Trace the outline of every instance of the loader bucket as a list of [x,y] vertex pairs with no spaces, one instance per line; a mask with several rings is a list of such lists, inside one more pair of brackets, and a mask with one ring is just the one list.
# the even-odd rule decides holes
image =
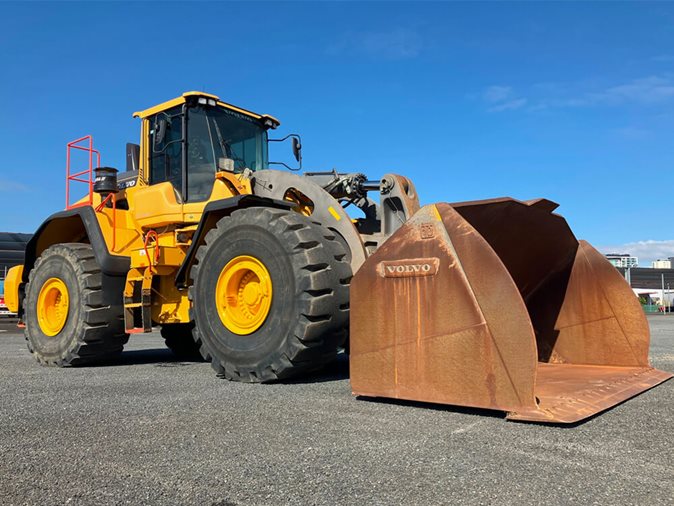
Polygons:
[[384,243],[362,266],[351,283],[351,381],[354,395],[394,398],[507,411],[507,419],[560,423],[574,423],[609,408],[670,378],[671,374],[651,368],[648,361],[649,327],[639,302],[619,272],[588,243],[576,240],[564,219],[552,212],[558,205],[546,200],[524,202],[508,198],[483,201],[425,206]]

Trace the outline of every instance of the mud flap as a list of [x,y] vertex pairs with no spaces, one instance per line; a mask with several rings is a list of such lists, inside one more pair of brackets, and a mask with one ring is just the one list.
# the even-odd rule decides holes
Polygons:
[[648,364],[649,326],[636,298],[618,271],[585,241],[577,242],[564,219],[552,212],[557,205],[547,200],[521,202],[511,199],[432,205],[422,208],[366,261],[351,282],[351,381],[354,394],[504,410],[510,419],[562,423],[572,423],[596,414],[670,378],[671,374],[652,369]]

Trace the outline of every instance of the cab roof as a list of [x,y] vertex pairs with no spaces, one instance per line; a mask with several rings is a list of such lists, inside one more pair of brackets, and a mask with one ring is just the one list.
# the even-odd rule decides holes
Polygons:
[[215,95],[203,92],[195,91],[190,91],[184,93],[180,96],[147,109],[133,113],[133,117],[146,118],[157,113],[185,103],[192,97],[203,98],[216,101],[216,105],[247,116],[259,121],[265,126],[273,129],[277,128],[280,124],[279,120],[270,115],[262,114],[258,114],[253,112],[221,101],[219,97]]

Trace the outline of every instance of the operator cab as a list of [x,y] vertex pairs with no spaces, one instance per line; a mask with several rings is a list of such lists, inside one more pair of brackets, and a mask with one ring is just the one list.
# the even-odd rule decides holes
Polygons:
[[[261,115],[221,102],[217,96],[199,92],[188,92],[177,98],[141,112],[134,113],[134,117],[140,117],[144,121],[142,130],[145,148],[141,153],[140,176],[150,185],[166,182],[170,182],[183,203],[207,201],[210,196],[217,172],[223,171],[239,174],[268,169],[268,145],[267,130],[277,128],[279,121],[269,115]],[[127,147],[127,159],[134,158]]]

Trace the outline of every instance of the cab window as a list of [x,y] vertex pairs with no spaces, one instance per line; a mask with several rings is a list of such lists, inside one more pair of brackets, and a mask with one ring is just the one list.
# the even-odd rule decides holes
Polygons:
[[168,181],[172,183],[180,195],[182,191],[182,176],[183,140],[183,116],[181,107],[176,107],[157,114],[150,118],[150,185]]

